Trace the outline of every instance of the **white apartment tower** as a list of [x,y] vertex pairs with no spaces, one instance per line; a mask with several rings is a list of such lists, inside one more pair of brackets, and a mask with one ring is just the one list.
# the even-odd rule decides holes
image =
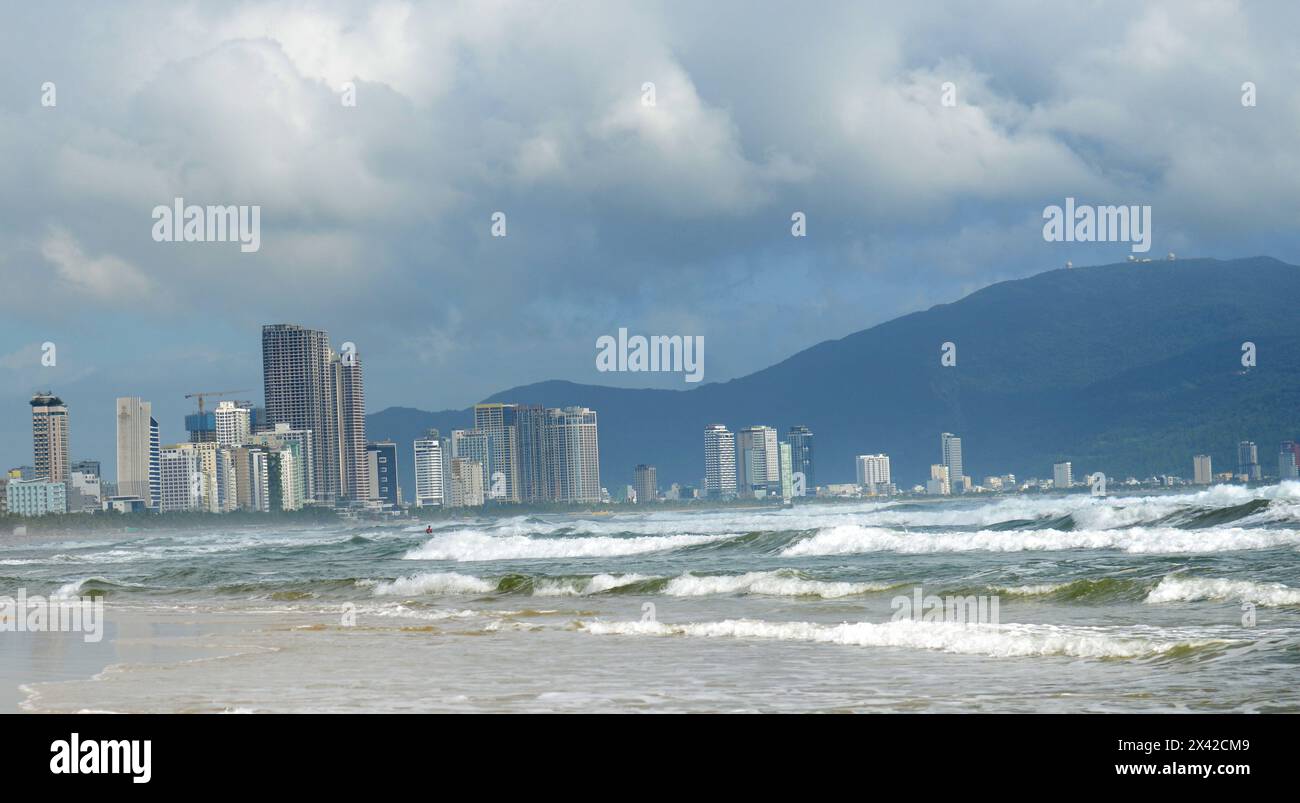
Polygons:
[[870,455],[860,455],[855,458],[857,484],[864,486],[887,485],[892,482],[889,455],[881,453]]
[[1065,462],[1055,463],[1053,467],[1054,487],[1061,490],[1069,490],[1073,484],[1072,464],[1069,460]]
[[735,435],[722,424],[714,424],[706,427],[704,432],[705,448],[705,494],[710,497],[732,497],[736,495],[737,487]]
[[237,406],[233,401],[221,401],[213,413],[215,422],[216,436],[216,441],[219,446],[227,448],[243,444],[251,433],[251,410]]
[[426,436],[414,441],[415,471],[415,503],[417,507],[434,506],[442,506],[447,502],[444,487],[444,480],[442,448],[438,432],[434,430],[429,432]]
[[204,479],[201,470],[199,453],[192,444],[187,443],[164,447],[160,453],[160,486],[159,509],[162,513],[201,510],[204,493]]

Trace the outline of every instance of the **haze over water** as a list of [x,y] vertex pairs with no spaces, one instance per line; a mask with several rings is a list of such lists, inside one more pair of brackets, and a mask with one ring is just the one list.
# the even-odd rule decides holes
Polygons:
[[[751,508],[438,520],[428,536],[424,523],[381,526],[343,523],[321,528],[163,531],[0,540],[0,594],[103,593],[108,624],[102,644],[85,644],[77,634],[0,633],[0,708],[49,711],[1298,711],[1300,660],[1300,483],[1250,489],[1236,486],[1135,496],[1039,495],[796,505],[793,509]],[[1000,625],[891,621],[893,599],[923,594],[998,596]]]

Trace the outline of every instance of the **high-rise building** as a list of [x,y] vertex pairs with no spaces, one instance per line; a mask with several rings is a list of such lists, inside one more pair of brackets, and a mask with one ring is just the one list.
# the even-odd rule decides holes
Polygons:
[[271,426],[282,423],[290,425],[291,429],[310,431],[312,435],[313,486],[317,500],[330,504],[345,492],[341,482],[340,403],[346,394],[340,394],[337,386],[340,372],[336,366],[340,359],[331,349],[327,332],[290,324],[263,325],[262,334],[263,372],[267,423]]
[[943,464],[931,464],[930,480],[926,483],[926,490],[927,494],[938,495],[949,495],[951,492],[950,470],[948,466]]
[[[500,502],[520,502],[519,450],[517,406],[513,404],[493,403],[475,404],[475,429],[485,434],[488,440],[490,472],[487,477],[488,496]],[[499,474],[501,483],[492,482]]]
[[289,424],[281,423],[266,431],[256,432],[244,437],[247,444],[261,447],[269,453],[278,450],[288,449],[294,453],[293,465],[300,472],[295,485],[301,494],[304,504],[311,503],[315,498],[313,459],[314,442],[310,431],[293,429]]
[[414,502],[417,507],[436,506],[443,506],[446,502],[444,490],[444,465],[441,440],[437,430],[430,430],[424,437],[414,441],[415,468],[415,497]]
[[961,438],[950,433],[941,433],[942,462],[948,469],[948,481],[950,492],[954,489],[964,489],[964,474]]
[[793,498],[794,492],[793,452],[792,445],[787,441],[780,441],[779,446],[779,457],[780,491],[783,500],[787,501]]
[[790,426],[787,437],[792,450],[791,468],[793,472],[804,474],[804,485],[811,496],[816,485],[814,463],[814,436],[807,426]]
[[491,474],[494,470],[491,461],[491,455],[487,434],[479,430],[453,430],[450,439],[452,460],[459,458],[473,461],[479,466],[483,476],[480,483],[486,495],[491,499]]
[[228,513],[238,509],[238,489],[236,473],[236,460],[234,446],[216,449],[216,475],[215,479],[219,510],[223,513]]
[[538,405],[516,405],[516,412],[518,473],[520,482],[519,495],[522,502],[535,503],[552,501],[546,459],[544,431],[549,421],[546,407]]
[[637,503],[654,502],[659,496],[656,467],[652,465],[640,464],[634,468],[634,487]]
[[883,453],[870,455],[860,455],[856,457],[856,474],[857,484],[875,491],[877,486],[887,486],[892,482],[891,475],[890,459],[888,455]]
[[68,408],[60,398],[49,393],[40,393],[31,398],[35,478],[57,483],[68,483],[70,476]]
[[1212,463],[1210,455],[1196,455],[1193,460],[1194,476],[1193,483],[1199,485],[1209,485],[1213,482]]
[[144,500],[148,508],[157,509],[159,505],[161,475],[160,460],[160,438],[158,422],[152,416],[151,403],[136,397],[120,397],[116,399],[117,473],[117,494],[126,497],[137,497]]
[[550,496],[553,501],[565,503],[597,503],[601,501],[597,413],[588,407],[549,408],[543,436],[546,468],[549,476]]
[[481,506],[485,503],[483,481],[483,467],[478,461],[465,458],[452,458],[451,465],[451,507]]
[[239,510],[266,512],[270,511],[271,480],[268,462],[268,448],[257,446],[239,446],[229,450],[234,471],[236,504]]
[[1238,447],[1238,458],[1237,475],[1249,481],[1257,481],[1262,479],[1262,470],[1258,460],[1258,452],[1256,444],[1251,441],[1240,441]]
[[184,423],[189,443],[196,443],[215,442],[217,438],[215,412],[210,410],[199,413],[192,413],[185,416]]
[[1069,490],[1073,484],[1072,464],[1069,460],[1065,462],[1055,463],[1053,467],[1054,487],[1061,490]]
[[304,502],[300,480],[301,474],[296,452],[293,448],[264,449],[268,495],[268,506],[270,511],[292,511],[301,509]]
[[736,453],[735,435],[720,424],[706,426],[704,434],[705,446],[705,467],[704,492],[708,497],[724,498],[735,497],[737,492]]
[[216,513],[221,513],[220,484],[220,479],[218,475],[219,463],[219,451],[221,447],[215,442],[204,442],[196,444],[187,444],[193,447],[196,453],[201,480],[199,494],[198,509],[205,512]]
[[368,481],[373,500],[377,500],[396,507],[400,505],[401,499],[397,460],[397,445],[391,441],[368,442],[366,449],[367,467],[369,477]]
[[192,442],[164,447],[160,453],[160,483],[159,512],[200,511],[204,490],[198,450]]
[[780,460],[776,429],[759,425],[740,430],[736,438],[736,466],[738,474],[737,483],[738,492],[743,497],[763,497],[780,492]]
[[251,411],[245,408],[239,408],[234,401],[221,401],[213,412],[215,432],[215,442],[222,447],[231,447],[243,444],[252,431],[251,424]]
[[366,500],[374,497],[368,467],[364,393],[362,375],[361,359],[354,351],[344,355],[332,355],[331,359],[335,397],[336,430],[338,434],[340,492],[351,500]]
[[1295,441],[1289,440],[1281,443],[1279,455],[1279,480],[1294,480],[1300,478],[1300,444]]

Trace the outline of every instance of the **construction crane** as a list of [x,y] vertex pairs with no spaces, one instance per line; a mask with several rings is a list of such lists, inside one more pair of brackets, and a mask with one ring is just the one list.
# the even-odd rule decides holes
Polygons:
[[194,398],[198,398],[198,410],[200,417],[205,413],[204,401],[205,397],[212,396],[223,396],[238,393],[248,393],[253,391],[247,390],[228,390],[226,391],[217,391],[197,392],[186,394],[184,398],[189,399]]

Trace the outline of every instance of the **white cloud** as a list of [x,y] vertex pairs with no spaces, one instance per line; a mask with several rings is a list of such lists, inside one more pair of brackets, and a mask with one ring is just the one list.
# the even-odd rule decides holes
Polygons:
[[136,303],[146,300],[153,291],[153,284],[139,269],[130,263],[113,255],[88,256],[71,233],[60,227],[53,227],[41,245],[41,253],[54,269],[59,281],[65,288],[100,302],[119,301]]

